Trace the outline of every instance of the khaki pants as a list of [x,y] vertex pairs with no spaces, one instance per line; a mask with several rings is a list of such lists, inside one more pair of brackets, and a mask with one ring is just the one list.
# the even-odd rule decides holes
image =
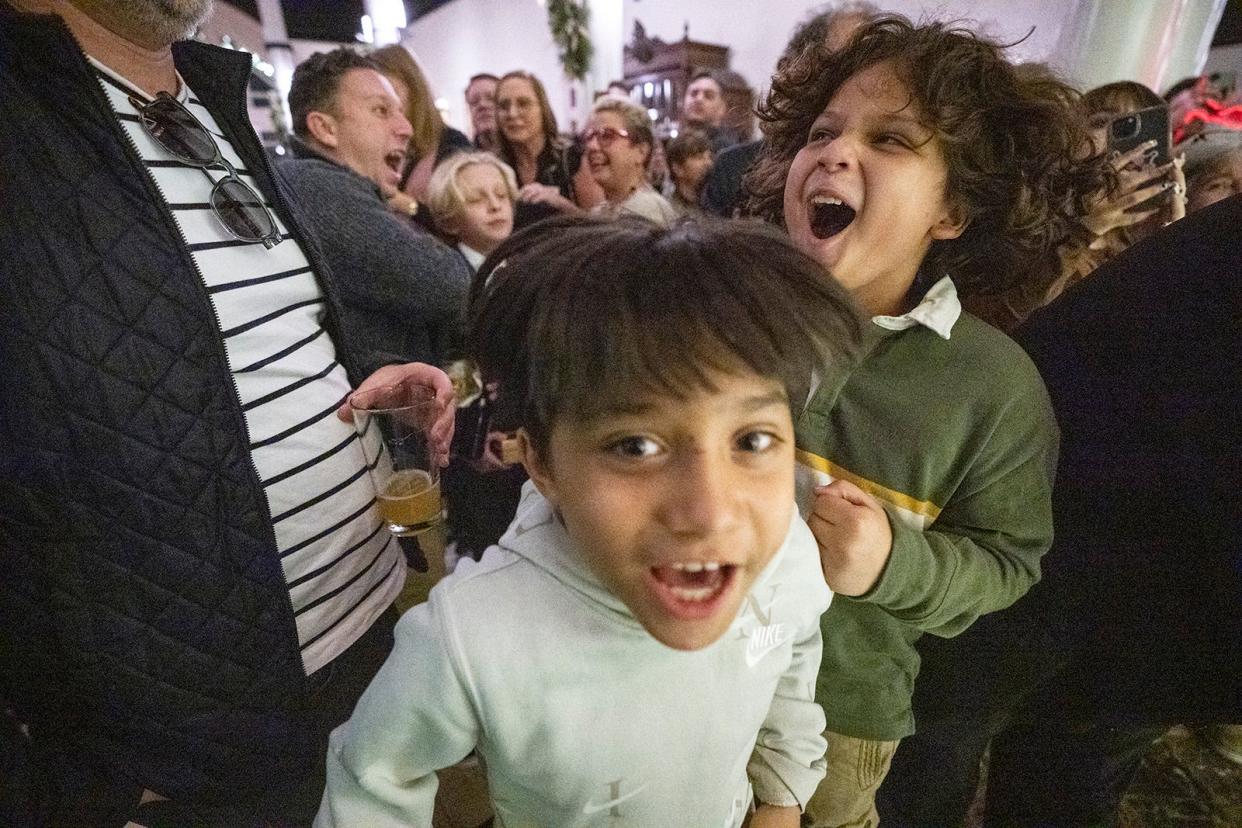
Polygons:
[[826,731],[823,734],[828,743],[826,755],[827,769],[826,776],[807,805],[802,825],[812,828],[875,828],[880,824],[875,805],[876,792],[888,772],[898,741],[871,741]]

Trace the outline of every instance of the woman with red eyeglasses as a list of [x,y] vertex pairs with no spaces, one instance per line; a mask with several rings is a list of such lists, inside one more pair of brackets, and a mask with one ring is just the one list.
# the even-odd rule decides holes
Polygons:
[[593,177],[603,190],[606,201],[594,208],[593,213],[614,216],[625,214],[640,216],[662,226],[668,226],[676,219],[677,213],[667,200],[652,188],[647,179],[647,171],[654,145],[651,123],[646,111],[629,101],[611,97],[603,97],[595,104],[592,115],[581,137],[586,162]]

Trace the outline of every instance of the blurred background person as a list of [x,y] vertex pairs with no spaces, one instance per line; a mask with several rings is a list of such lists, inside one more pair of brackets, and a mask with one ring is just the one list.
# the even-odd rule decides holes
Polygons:
[[1212,124],[1185,140],[1178,148],[1186,154],[1184,170],[1188,195],[1187,211],[1195,211],[1242,192],[1242,122],[1236,129]]
[[[397,189],[418,203],[426,199],[427,185],[435,166],[452,152],[472,149],[473,144],[462,132],[446,125],[435,104],[434,96],[423,73],[411,53],[399,44],[376,49],[370,56],[389,80],[401,104],[402,111],[412,128]],[[406,206],[407,212],[417,215],[417,207]]]
[[672,184],[670,203],[682,216],[700,211],[700,199],[704,183],[713,165],[711,146],[706,134],[696,129],[685,129],[669,142],[665,152]]
[[576,199],[577,179],[582,159],[572,143],[561,137],[543,84],[532,74],[523,70],[515,70],[504,75],[498,83],[496,96],[499,155],[516,173],[519,189],[519,198],[515,219],[515,228],[520,229],[540,219],[560,213],[574,213],[587,206]]
[[592,175],[604,192],[605,202],[593,210],[600,215],[613,216],[632,214],[665,226],[676,219],[677,213],[665,198],[652,187],[647,177],[654,141],[650,118],[645,110],[630,101],[604,95],[596,102],[591,116],[581,137],[586,161]]
[[[516,466],[502,462],[500,445],[508,435],[491,427],[492,402],[475,375],[474,366],[462,360],[447,369],[459,386],[455,434],[449,465],[442,474],[450,537],[450,559],[480,558],[484,550],[498,541],[513,517],[526,476],[520,464]],[[511,168],[489,152],[456,154],[437,168],[429,185],[428,206],[440,231],[453,240],[474,273],[490,253],[511,234],[517,195],[516,176]]]
[[457,153],[435,169],[428,187],[428,207],[439,231],[455,242],[473,272],[498,245],[512,233],[517,192],[516,178],[512,169],[490,152]]
[[494,151],[498,150],[496,131],[496,90],[500,79],[491,73],[479,73],[470,78],[465,91],[465,98],[471,122],[474,146],[479,150]]
[[311,56],[295,69],[289,96],[297,141],[293,157],[277,167],[305,213],[343,299],[343,325],[356,340],[358,358],[368,373],[390,363],[416,360],[433,364],[444,363],[459,332],[470,271],[460,257],[432,235],[389,210],[380,193],[396,186],[412,131],[392,85],[373,60],[346,48]]
[[1120,81],[1089,90],[1076,104],[1090,131],[1095,155],[1111,155],[1112,186],[1092,199],[1088,210],[1082,215],[1077,233],[1063,245],[1058,254],[1059,268],[1049,271],[1043,279],[1030,279],[1001,294],[976,295],[964,303],[968,310],[1004,331],[1011,331],[1036,309],[1053,301],[1069,287],[1092,273],[1102,264],[1165,225],[1184,216],[1186,187],[1179,158],[1157,164],[1155,147],[1149,142],[1121,154],[1111,151],[1109,135],[1116,121],[1147,108],[1165,106],[1162,98],[1146,86],[1132,81]]
[[686,89],[682,102],[683,126],[693,127],[706,133],[714,153],[739,143],[741,137],[732,129],[722,124],[728,109],[721,82],[713,71],[703,70],[694,75]]

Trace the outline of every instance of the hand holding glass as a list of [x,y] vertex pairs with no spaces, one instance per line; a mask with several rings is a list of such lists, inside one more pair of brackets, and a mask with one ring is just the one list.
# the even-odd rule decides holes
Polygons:
[[354,421],[377,493],[380,512],[392,533],[399,537],[418,535],[440,524],[442,516],[439,471],[428,442],[430,431],[439,411],[433,390],[421,385],[407,383],[374,388],[357,392],[349,398]]

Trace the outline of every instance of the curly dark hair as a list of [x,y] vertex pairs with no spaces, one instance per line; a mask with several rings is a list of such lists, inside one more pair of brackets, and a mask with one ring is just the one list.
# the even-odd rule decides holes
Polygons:
[[316,53],[299,64],[294,71],[288,96],[289,107],[295,134],[305,140],[310,136],[305,118],[313,111],[331,112],[338,88],[345,74],[354,69],[369,69],[382,72],[379,63],[345,46],[328,52]]
[[1057,268],[1056,249],[1081,230],[1078,217],[1086,213],[1088,198],[1110,185],[1105,160],[1091,157],[1090,138],[1077,107],[1078,93],[1040,64],[1016,66],[1005,59],[1000,45],[951,24],[933,23],[916,26],[903,16],[880,17],[860,27],[846,48],[834,53],[822,46],[809,48],[777,70],[768,99],[758,109],[766,139],[764,150],[745,178],[751,212],[783,226],[783,192],[792,160],[807,142],[810,127],[847,79],[877,64],[890,62],[942,149],[947,169],[947,198],[969,225],[959,238],[932,242],[921,272],[931,279],[949,273],[963,296],[999,292],[1030,278],[1040,278]]

